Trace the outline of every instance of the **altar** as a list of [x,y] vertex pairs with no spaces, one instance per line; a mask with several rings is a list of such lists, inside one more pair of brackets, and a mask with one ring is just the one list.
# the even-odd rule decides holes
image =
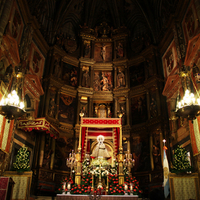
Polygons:
[[[61,186],[58,190],[57,199],[68,199],[72,200],[85,199],[90,199],[92,195],[100,195],[102,199],[120,200],[121,199],[138,199],[138,197],[142,192],[139,188],[139,182],[131,174],[131,169],[134,165],[134,159],[132,159],[132,155],[128,152],[124,155],[122,143],[122,123],[121,116],[118,118],[83,118],[82,112],[81,115],[80,131],[79,135],[78,152],[72,152],[67,160],[67,166],[71,168],[70,178],[66,178],[62,181]],[[72,173],[74,170],[74,176]]]

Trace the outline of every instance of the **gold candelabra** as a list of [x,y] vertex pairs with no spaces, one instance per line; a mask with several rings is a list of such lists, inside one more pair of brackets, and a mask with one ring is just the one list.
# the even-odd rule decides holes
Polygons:
[[135,161],[136,160],[132,159],[132,155],[133,154],[129,153],[129,149],[126,155],[125,153],[125,157],[123,162],[123,166],[127,168],[130,173],[132,167],[134,166],[135,162]]
[[70,173],[70,177],[72,177],[72,172],[74,168],[75,170],[76,165],[77,167],[76,154],[74,152],[74,150],[71,151],[73,152],[69,154],[69,157],[66,162],[67,168],[68,166],[71,170]]

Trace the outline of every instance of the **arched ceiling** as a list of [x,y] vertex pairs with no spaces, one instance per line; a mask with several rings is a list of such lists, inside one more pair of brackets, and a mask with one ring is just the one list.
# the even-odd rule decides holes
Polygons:
[[79,27],[85,25],[93,29],[101,23],[103,22],[107,22],[107,24],[115,29],[121,26],[126,26],[129,30],[132,38],[148,34],[148,35],[154,43],[156,43],[160,31],[169,18],[169,15],[174,12],[175,5],[179,0],[27,0],[30,10],[32,15],[36,16],[41,26],[41,31],[49,44],[53,44],[56,34],[62,31],[66,35],[70,34],[70,37],[75,37],[78,35]]

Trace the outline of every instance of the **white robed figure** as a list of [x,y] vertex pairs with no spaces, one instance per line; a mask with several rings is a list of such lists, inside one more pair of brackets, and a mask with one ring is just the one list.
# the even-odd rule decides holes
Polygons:
[[104,138],[105,137],[101,135],[100,134],[97,138],[98,143],[93,151],[93,153],[89,156],[92,158],[103,158],[107,159],[111,158],[111,157],[106,148],[104,142],[103,144]]

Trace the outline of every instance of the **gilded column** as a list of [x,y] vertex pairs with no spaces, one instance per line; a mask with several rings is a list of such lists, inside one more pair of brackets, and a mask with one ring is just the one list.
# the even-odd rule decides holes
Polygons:
[[89,100],[89,117],[93,117],[93,97],[90,97]]
[[150,154],[151,166],[152,172],[154,170],[154,166],[153,155],[153,138],[151,133],[150,138]]
[[78,125],[79,123],[80,114],[79,116],[80,110],[80,104],[81,96],[79,96],[80,94],[78,96],[78,100],[77,113],[77,119],[76,120]]
[[[82,127],[80,123],[79,139],[78,153],[76,154],[77,166],[77,171],[75,177],[75,183],[79,185],[81,182],[81,170],[82,166],[81,159],[81,148],[82,132]],[[80,115],[82,119],[83,115],[83,114],[81,113]]]
[[[119,168],[119,185],[123,185],[124,184],[124,180],[123,167],[123,162],[124,158],[123,154],[122,139],[122,125],[120,125],[120,134],[119,141],[120,139],[119,144],[119,152],[118,156]],[[120,120],[122,116],[123,115],[120,115]]]
[[117,97],[114,97],[114,101],[115,105],[114,110],[114,115],[115,119],[117,116],[118,102],[117,103],[118,99]]
[[40,153],[39,162],[39,166],[42,167],[44,155],[45,141],[45,134],[47,133],[42,133],[41,137],[40,146]]
[[[75,144],[74,151],[76,154],[78,151],[78,138],[76,136],[75,140]],[[75,132],[75,134],[76,134],[76,133]]]
[[55,141],[56,143],[55,138],[51,138],[51,149],[52,151],[50,164],[50,168],[52,171],[53,168],[55,156]]
[[127,149],[131,154],[130,141],[130,137],[125,139],[127,140]]
[[114,88],[118,87],[117,86],[117,67],[114,67]]

